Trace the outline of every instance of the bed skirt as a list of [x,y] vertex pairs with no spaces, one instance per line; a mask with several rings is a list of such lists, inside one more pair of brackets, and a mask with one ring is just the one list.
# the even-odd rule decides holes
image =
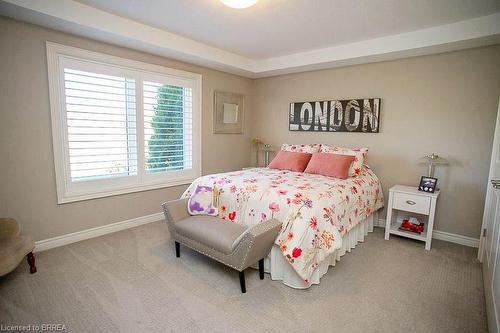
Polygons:
[[274,245],[269,256],[265,261],[265,271],[271,274],[271,280],[282,280],[283,284],[296,289],[304,289],[308,288],[313,284],[319,284],[322,276],[327,273],[330,266],[335,266],[335,263],[340,260],[342,256],[353,249],[359,242],[363,242],[368,233],[373,231],[374,223],[378,218],[378,211],[374,213],[356,226],[343,236],[341,248],[337,250],[324,260],[316,269],[310,279],[309,283],[304,282],[288,262],[283,256],[281,251],[277,245]]

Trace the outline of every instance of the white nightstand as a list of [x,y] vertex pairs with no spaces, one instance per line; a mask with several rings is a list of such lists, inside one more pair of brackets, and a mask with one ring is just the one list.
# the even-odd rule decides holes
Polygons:
[[[435,215],[436,203],[439,195],[439,191],[432,193],[428,193],[417,190],[417,188],[412,186],[396,185],[389,190],[388,210],[386,222],[385,239],[388,240],[390,234],[393,234],[418,240],[425,242],[425,249],[430,251],[431,245],[433,228]],[[402,219],[409,217],[415,217],[421,222],[425,222],[424,231],[420,234],[402,230],[399,230]]]

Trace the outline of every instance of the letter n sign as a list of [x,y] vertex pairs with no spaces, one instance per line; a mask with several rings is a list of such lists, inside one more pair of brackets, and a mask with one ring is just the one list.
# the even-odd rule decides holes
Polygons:
[[378,133],[380,124],[380,106],[381,102],[380,98],[367,98],[363,99],[337,100],[332,100],[309,102],[295,102],[290,104],[289,117],[289,131],[295,131],[332,132],[349,132]]

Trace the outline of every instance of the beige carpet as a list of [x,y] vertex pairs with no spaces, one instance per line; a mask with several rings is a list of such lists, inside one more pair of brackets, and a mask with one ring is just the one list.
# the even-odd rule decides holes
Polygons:
[[257,270],[247,269],[247,294],[241,294],[236,272],[191,251],[181,246],[181,259],[175,258],[173,246],[164,223],[158,222],[44,252],[37,254],[38,273],[30,275],[24,262],[15,272],[0,278],[0,324],[64,324],[70,332],[356,332],[483,332],[487,331],[481,271],[475,258],[476,250],[440,241],[434,241],[432,251],[425,251],[422,243],[394,237],[384,242],[382,229],[376,230],[322,278],[321,285],[305,290],[292,289],[277,281],[271,281],[267,273],[264,281],[259,280]]

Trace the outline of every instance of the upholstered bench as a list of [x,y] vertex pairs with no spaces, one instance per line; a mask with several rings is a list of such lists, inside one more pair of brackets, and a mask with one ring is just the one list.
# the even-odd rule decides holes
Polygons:
[[193,216],[189,215],[187,207],[188,198],[166,202],[162,205],[170,234],[175,243],[176,257],[180,257],[180,243],[190,248],[239,271],[240,283],[242,293],[246,293],[244,270],[258,261],[260,279],[264,279],[264,258],[268,255],[281,227],[281,222],[273,219],[249,228],[235,223],[211,216]]

